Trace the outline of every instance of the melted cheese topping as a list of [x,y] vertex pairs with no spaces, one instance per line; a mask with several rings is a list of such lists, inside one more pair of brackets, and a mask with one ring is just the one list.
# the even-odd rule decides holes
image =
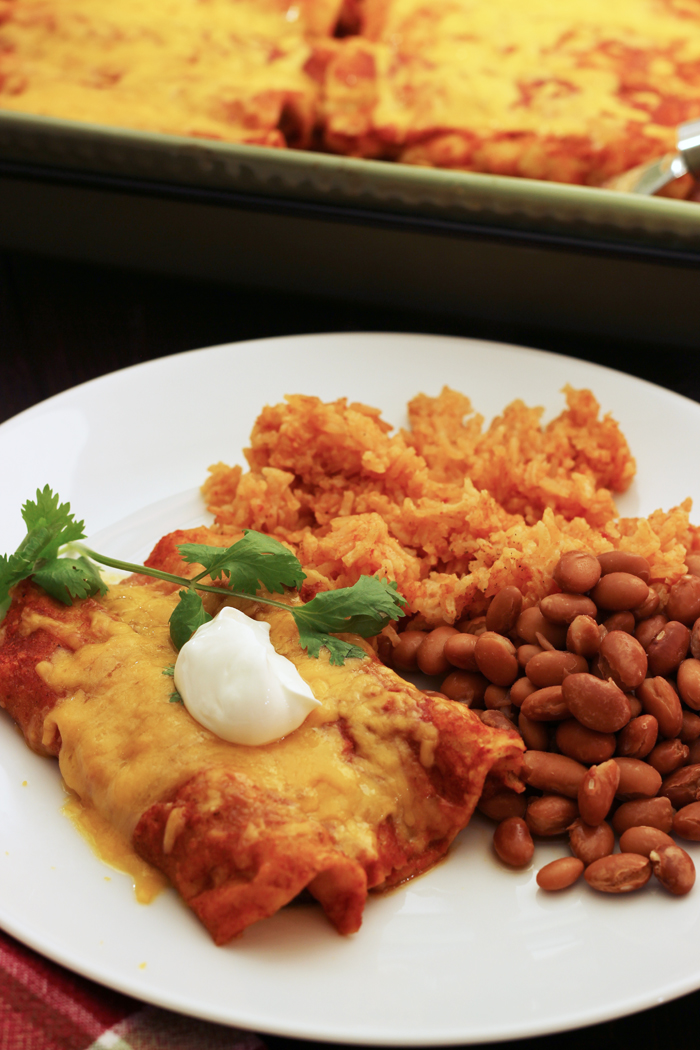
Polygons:
[[530,0],[521,4],[503,0],[363,0],[364,36],[342,39],[329,64],[324,86],[325,140],[328,148],[361,156],[378,156],[410,163],[594,185],[676,147],[676,125],[698,117],[700,93],[700,0]]
[[[386,688],[378,675],[365,673],[365,660],[348,660],[342,668],[308,657],[299,647],[297,630],[291,615],[248,602],[246,610],[271,624],[271,639],[276,650],[291,659],[321,704],[298,729],[284,740],[254,748],[224,742],[196,722],[181,704],[169,703],[173,680],[162,673],[174,660],[167,624],[177,599],[149,587],[124,585],[111,588],[93,617],[93,626],[101,640],[72,652],[58,650],[51,661],[37,664],[37,672],[53,690],[69,693],[46,718],[45,733],[49,739],[57,729],[61,736],[60,767],[67,786],[83,799],[89,799],[99,815],[128,839],[143,812],[201,770],[218,766],[249,775],[259,787],[275,791],[324,824],[348,856],[376,857],[376,827],[389,817],[408,836],[427,806],[439,810],[440,800],[417,798],[409,778],[412,742],[418,747],[423,765],[430,767],[438,737],[437,728],[419,717],[420,694],[407,684],[401,695],[403,713],[386,710]],[[353,748],[350,762],[339,720],[352,718]]]
[[[0,107],[14,110],[122,126],[283,146],[286,142],[278,129],[284,106],[291,103],[301,111],[311,109],[316,87],[303,68],[311,52],[304,33],[309,27],[302,2],[291,4],[269,0],[90,0],[9,0],[0,16]],[[320,16],[318,29],[325,28],[325,18]]]
[[421,0],[392,0],[381,8],[387,17],[374,27],[383,46],[380,52],[379,95],[374,115],[375,125],[396,128],[400,134],[460,126],[478,135],[500,132],[534,131],[540,136],[610,135],[629,121],[649,124],[649,109],[669,96],[698,103],[698,78],[682,65],[700,62],[700,5],[692,0],[679,5],[661,0],[534,0],[519,4],[509,0],[445,0],[427,5]]

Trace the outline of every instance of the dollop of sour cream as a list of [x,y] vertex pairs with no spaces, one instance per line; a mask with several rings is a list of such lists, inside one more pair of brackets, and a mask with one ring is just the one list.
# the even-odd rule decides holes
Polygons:
[[279,739],[300,726],[310,712],[320,704],[292,662],[274,650],[270,640],[270,624],[250,618],[235,608],[224,607],[215,618],[199,627],[190,640],[181,648],[175,665],[174,682],[186,708],[195,720],[226,741],[246,745],[262,745]]

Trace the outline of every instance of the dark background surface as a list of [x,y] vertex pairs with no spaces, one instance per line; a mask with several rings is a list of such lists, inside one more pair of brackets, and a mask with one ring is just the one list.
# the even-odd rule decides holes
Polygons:
[[[0,422],[45,398],[91,378],[136,363],[185,350],[244,339],[324,331],[404,331],[469,336],[527,345],[600,363],[656,383],[700,401],[700,371],[697,350],[662,344],[625,341],[552,330],[543,325],[534,327],[370,306],[361,303],[150,276],[93,265],[41,258],[8,251],[0,252]],[[690,1050],[700,1043],[700,992],[647,1012],[580,1031],[491,1046],[516,1046],[528,1050],[578,1050],[593,1045],[602,1050],[632,1047],[636,1050]],[[319,1045],[265,1036],[270,1050],[288,1050]],[[500,999],[508,994],[508,974],[504,972],[501,986],[493,989],[495,1012]],[[468,1011],[469,989],[464,989],[464,1004]],[[649,944],[650,958],[656,949]]]
[[[0,353],[4,362],[0,384],[0,420],[4,420],[36,402],[86,380],[135,363],[194,348],[245,339],[326,331],[401,331],[484,338],[534,347],[585,359],[624,371],[700,400],[700,373],[698,352],[693,348],[574,334],[538,327],[381,307],[361,303],[211,284],[192,280],[165,278],[96,266],[0,251]],[[698,330],[700,334],[700,305],[698,301]]]

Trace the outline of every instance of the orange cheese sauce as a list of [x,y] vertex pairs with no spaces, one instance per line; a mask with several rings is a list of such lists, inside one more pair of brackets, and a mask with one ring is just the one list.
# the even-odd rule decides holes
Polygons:
[[104,863],[116,870],[130,876],[137,901],[144,904],[149,904],[168,883],[167,878],[136,854],[129,841],[102,818],[93,807],[85,803],[76,795],[71,792],[61,810],[89,844],[94,854]]
[[[37,672],[52,689],[67,693],[46,719],[44,732],[50,739],[57,730],[62,740],[59,761],[65,784],[82,799],[89,800],[98,815],[128,841],[142,813],[194,775],[209,767],[228,768],[251,776],[259,787],[274,791],[320,821],[349,856],[376,857],[376,827],[389,817],[410,840],[411,830],[434,805],[437,824],[439,801],[417,797],[409,777],[412,742],[424,766],[430,768],[438,735],[436,727],[420,719],[418,704],[421,695],[406,683],[401,692],[403,714],[385,712],[387,693],[379,674],[367,674],[365,660],[348,660],[343,667],[331,666],[325,653],[316,661],[299,648],[295,621],[285,612],[249,602],[246,610],[271,623],[271,641],[277,650],[290,658],[322,704],[296,731],[281,741],[255,748],[226,743],[194,721],[182,704],[169,702],[173,680],[162,673],[176,658],[169,639],[168,621],[178,597],[163,594],[150,586],[113,586],[94,615],[93,626],[101,640],[74,651],[58,650],[51,660],[37,664]],[[354,743],[352,761],[347,760],[348,743],[339,727],[344,717],[351,718]]]

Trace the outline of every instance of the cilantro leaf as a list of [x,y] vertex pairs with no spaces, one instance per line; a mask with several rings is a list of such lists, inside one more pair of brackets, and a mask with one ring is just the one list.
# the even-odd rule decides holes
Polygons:
[[330,664],[342,666],[347,658],[363,658],[367,655],[363,648],[324,632],[311,629],[305,626],[300,626],[299,633],[300,645],[307,650],[308,655],[315,658],[319,657],[321,648],[325,647],[330,652]]
[[244,530],[244,538],[225,549],[199,544],[183,544],[177,547],[185,562],[202,564],[205,571],[197,576],[197,580],[208,574],[214,580],[227,577],[229,587],[233,590],[255,595],[262,585],[271,593],[283,593],[284,587],[299,588],[306,577],[297,558],[288,548],[274,538],[252,530]]
[[98,593],[105,594],[108,588],[102,580],[96,567],[86,558],[81,556],[76,558],[54,558],[48,561],[37,571],[33,572],[33,580],[53,597],[67,605],[72,604],[72,599],[84,599]]
[[59,497],[47,484],[43,490],[36,489],[36,503],[28,499],[21,512],[28,529],[28,535],[19,548],[20,552],[35,530],[45,528],[47,532],[46,544],[40,555],[44,558],[55,556],[60,546],[84,538],[84,521],[76,522],[70,510],[70,503],[59,504]]
[[[244,538],[226,549],[200,544],[181,544],[178,549],[186,562],[202,564],[203,570],[192,580],[158,569],[110,558],[76,543],[71,557],[58,557],[60,548],[84,537],[84,522],[76,522],[68,504],[61,504],[48,485],[36,492],[36,501],[28,500],[21,510],[28,532],[15,554],[0,556],[0,623],[11,605],[10,589],[29,576],[50,595],[65,604],[107,591],[93,562],[154,577],[181,586],[178,605],[170,619],[170,637],[179,650],[195,631],[213,618],[205,611],[199,591],[250,597],[284,610],[296,618],[301,644],[313,658],[319,656],[321,648],[329,650],[331,663],[342,665],[346,658],[363,658],[364,649],[334,636],[339,632],[350,632],[371,638],[392,620],[404,615],[405,599],[398,593],[397,584],[362,576],[353,587],[321,593],[305,605],[291,606],[257,593],[262,587],[271,593],[283,593],[284,588],[299,588],[306,578],[298,559],[278,540],[253,530],[245,530]],[[201,582],[208,574],[213,581],[226,579],[224,586]],[[180,699],[175,691],[170,699],[172,703]]]
[[318,593],[313,599],[304,605],[292,607],[292,611],[297,621],[333,632],[339,631],[357,633],[364,637],[375,635],[390,621],[404,615],[403,607],[407,602],[398,592],[396,583],[390,583],[373,576],[361,576],[352,587]]
[[194,590],[187,588],[179,591],[179,603],[173,612],[169,620],[170,628],[170,636],[173,643],[178,650],[187,642],[198,627],[213,619],[204,609],[201,597]]
[[[0,621],[4,618],[10,605],[9,590],[23,580],[35,575],[56,559],[57,551],[64,544],[84,537],[84,523],[75,521],[69,503],[60,504],[58,494],[54,494],[48,485],[42,490],[37,489],[35,501],[27,500],[21,512],[28,529],[27,533],[14,554],[0,556]],[[62,567],[57,570],[59,575],[63,574],[63,583],[56,585],[61,595],[55,593],[44,583],[39,584],[62,601],[70,605],[70,597],[91,595],[103,587],[95,569],[84,559],[77,559],[81,564],[70,574]]]
[[52,541],[52,534],[45,526],[41,525],[34,528],[24,539],[15,553],[0,559],[0,587],[4,591],[32,575],[37,564],[41,560],[44,550]]
[[300,643],[307,651],[310,656],[318,656],[321,647],[325,646],[331,654],[331,664],[343,664],[345,657],[361,657],[366,655],[362,649],[336,638],[329,638],[329,632],[355,633],[365,637],[376,635],[392,620],[404,615],[405,598],[399,594],[396,582],[388,583],[375,577],[363,576],[351,587],[319,593],[309,602],[302,606],[289,607],[299,629]]

